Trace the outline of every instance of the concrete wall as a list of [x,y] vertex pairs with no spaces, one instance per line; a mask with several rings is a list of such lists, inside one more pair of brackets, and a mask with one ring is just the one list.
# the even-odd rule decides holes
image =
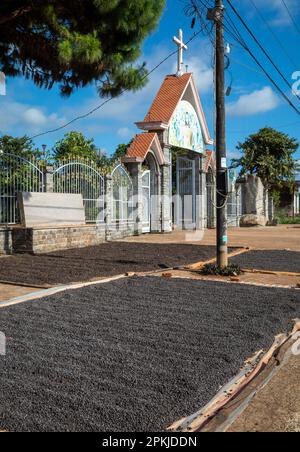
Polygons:
[[12,230],[8,228],[0,228],[0,255],[7,254],[12,254]]

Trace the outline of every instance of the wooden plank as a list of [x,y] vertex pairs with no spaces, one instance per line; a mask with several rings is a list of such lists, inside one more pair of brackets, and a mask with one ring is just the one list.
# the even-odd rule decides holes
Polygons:
[[[216,262],[216,258],[214,258],[207,261],[201,261],[184,267],[184,269],[189,270],[200,270],[204,265],[211,264]],[[236,256],[246,253],[252,250],[253,248],[248,247],[246,248],[239,248],[238,250],[231,253],[228,256],[229,259]]]

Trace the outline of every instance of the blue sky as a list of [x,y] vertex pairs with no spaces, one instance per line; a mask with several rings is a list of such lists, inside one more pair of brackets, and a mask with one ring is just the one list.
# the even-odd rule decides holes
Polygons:
[[[239,46],[233,43],[231,54],[231,71],[233,79],[232,95],[227,100],[227,141],[229,156],[237,156],[236,144],[250,134],[265,126],[271,126],[289,134],[300,140],[300,117],[283,101],[255,63]],[[8,79],[7,97],[0,97],[0,133],[20,136],[26,134],[31,136],[61,125],[79,115],[89,111],[101,102],[94,86],[83,89],[67,100],[60,97],[57,88],[50,91],[41,90],[28,81],[21,79]],[[118,144],[130,141],[137,131],[134,123],[143,119],[165,75],[176,72],[176,54],[151,75],[149,84],[139,93],[128,93],[114,100],[89,118],[78,122],[58,133],[50,134],[35,140],[38,147],[45,143],[50,147],[68,131],[77,130],[94,139],[98,147],[112,153]],[[253,0],[286,49],[295,66],[290,61],[256,12],[250,0],[233,1],[249,25],[280,67],[288,80],[292,81],[292,73],[300,68],[299,54],[300,36],[292,25],[281,0]],[[175,49],[172,38],[180,26],[184,31],[185,41],[191,36],[190,19],[185,17],[183,13],[184,0],[167,0],[167,6],[158,28],[144,43],[142,61],[147,61],[149,70]],[[189,49],[185,54],[185,61],[195,76],[211,133],[213,135],[212,46],[206,37],[198,37],[189,45]],[[260,60],[296,105],[300,108],[300,101],[295,98],[257,48],[247,33],[243,31],[243,35]],[[300,24],[300,0],[286,0],[291,11],[295,16],[297,23]],[[227,73],[227,83],[231,76]]]

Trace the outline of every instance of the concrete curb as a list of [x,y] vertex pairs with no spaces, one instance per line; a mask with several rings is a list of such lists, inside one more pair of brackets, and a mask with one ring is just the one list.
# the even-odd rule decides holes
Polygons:
[[31,302],[62,292],[69,290],[74,290],[89,286],[103,284],[121,279],[129,277],[125,275],[119,275],[112,277],[108,278],[104,278],[100,280],[93,281],[82,283],[59,286],[35,292],[22,296],[16,297],[7,301],[0,302],[0,309],[2,308],[19,304],[26,302]]

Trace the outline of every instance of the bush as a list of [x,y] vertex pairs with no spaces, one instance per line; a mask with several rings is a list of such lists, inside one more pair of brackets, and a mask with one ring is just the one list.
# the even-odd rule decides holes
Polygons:
[[237,276],[241,275],[242,271],[239,265],[236,264],[232,264],[224,268],[219,267],[215,264],[207,264],[201,269],[200,274],[208,276],[208,275],[227,276]]
[[278,219],[279,224],[285,224],[289,225],[290,224],[300,224],[300,215],[292,216],[288,214],[286,210],[281,210],[276,213],[276,219]]

